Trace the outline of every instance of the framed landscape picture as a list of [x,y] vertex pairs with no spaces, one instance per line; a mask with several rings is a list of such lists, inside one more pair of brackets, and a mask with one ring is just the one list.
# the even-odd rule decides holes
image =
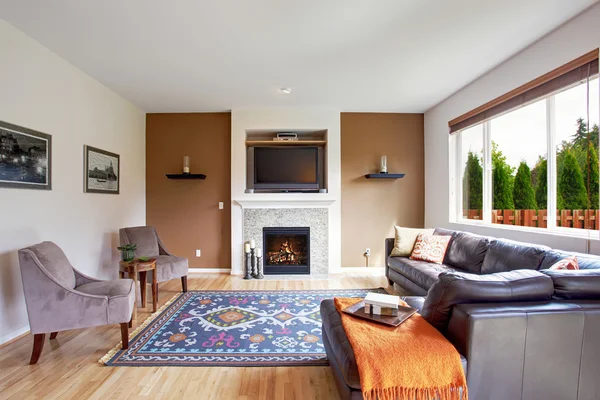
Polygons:
[[89,146],[84,146],[84,155],[85,173],[84,192],[91,193],[119,194],[120,182],[120,155]]
[[52,139],[51,135],[15,125],[0,121],[0,188],[19,188],[51,190],[51,157]]

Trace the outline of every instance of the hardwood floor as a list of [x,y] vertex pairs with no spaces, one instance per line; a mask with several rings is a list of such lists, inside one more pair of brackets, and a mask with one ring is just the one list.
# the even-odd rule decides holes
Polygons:
[[[338,399],[337,390],[329,367],[209,367],[105,367],[96,362],[120,340],[119,324],[97,328],[60,332],[55,340],[47,341],[37,365],[29,366],[29,361],[33,344],[33,335],[28,335],[0,348],[0,399],[179,399],[188,398],[224,400],[286,399]],[[190,275],[188,282],[189,290],[277,290],[387,287],[387,282],[380,269],[372,272],[349,272],[332,276],[326,280],[258,280],[245,281],[240,277],[222,274]],[[159,306],[181,291],[181,280],[175,280],[159,285]],[[151,302],[146,309],[139,308],[134,328],[151,314]]]

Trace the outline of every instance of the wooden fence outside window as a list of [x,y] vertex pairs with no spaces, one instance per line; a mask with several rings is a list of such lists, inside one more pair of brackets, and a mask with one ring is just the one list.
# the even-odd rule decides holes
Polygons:
[[[492,223],[510,225],[532,227],[546,228],[548,217],[547,210],[492,210]],[[596,230],[600,230],[600,210],[557,210],[556,219],[556,226],[561,227]],[[464,211],[463,217],[467,219],[482,220],[482,210],[476,210],[470,209]]]

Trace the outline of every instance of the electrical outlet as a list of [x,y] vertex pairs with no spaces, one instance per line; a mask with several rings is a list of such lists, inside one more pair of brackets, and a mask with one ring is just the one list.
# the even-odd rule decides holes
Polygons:
[[224,209],[224,204],[223,202],[219,202],[219,208],[220,210]]
[[196,257],[201,257],[201,251],[202,250],[198,249],[196,251]]
[[365,253],[364,252],[365,256],[369,256],[371,255],[371,251],[370,248],[366,248]]

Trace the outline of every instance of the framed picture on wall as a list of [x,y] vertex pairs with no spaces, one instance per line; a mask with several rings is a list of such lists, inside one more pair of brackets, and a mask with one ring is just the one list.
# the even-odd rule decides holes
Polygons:
[[0,121],[0,188],[19,188],[51,190],[51,164],[52,136],[41,132]]
[[84,163],[85,173],[84,192],[90,193],[119,194],[120,182],[120,155],[89,146],[84,145]]

